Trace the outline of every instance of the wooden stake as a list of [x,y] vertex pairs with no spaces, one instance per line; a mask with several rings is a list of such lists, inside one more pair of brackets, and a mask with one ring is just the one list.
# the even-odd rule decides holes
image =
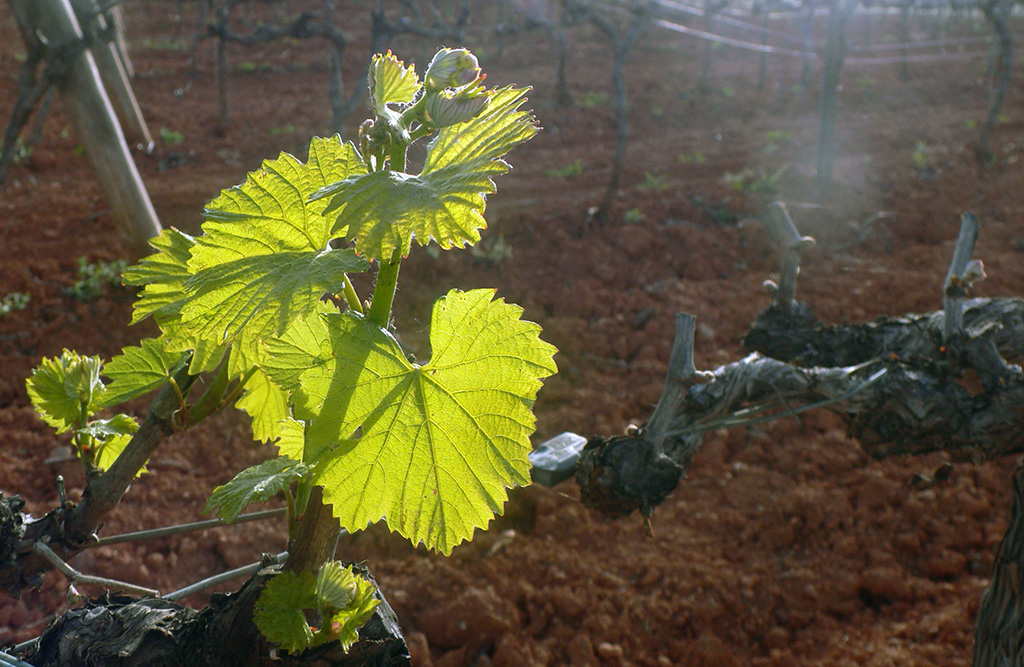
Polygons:
[[[111,206],[113,216],[127,245],[137,257],[151,252],[147,241],[160,233],[162,228],[134,162],[92,56],[88,49],[78,49],[68,54],[71,63],[67,73],[57,84],[61,98],[75,128],[77,136]],[[27,18],[34,30],[32,36],[38,36],[52,48],[68,49],[81,42],[83,35],[69,0],[9,0],[12,6],[16,6]]]

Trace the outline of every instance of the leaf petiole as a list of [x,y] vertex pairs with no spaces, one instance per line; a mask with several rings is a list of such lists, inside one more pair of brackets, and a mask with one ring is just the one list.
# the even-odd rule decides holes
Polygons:
[[168,380],[176,395],[179,402],[179,411],[185,411],[189,408],[186,403],[184,394],[173,376],[172,376],[168,378]]
[[364,310],[353,285],[348,275],[344,273],[344,289],[343,294],[347,304],[351,309],[360,314],[364,314]]

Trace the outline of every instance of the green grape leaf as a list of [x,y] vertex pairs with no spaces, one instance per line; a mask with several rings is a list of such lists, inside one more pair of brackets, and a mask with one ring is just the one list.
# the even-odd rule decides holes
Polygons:
[[34,407],[45,423],[56,429],[57,433],[63,433],[85,425],[88,420],[99,408],[99,401],[104,389],[100,376],[102,364],[99,356],[86,357],[65,349],[60,357],[42,359],[26,381],[27,392]]
[[181,306],[185,301],[184,284],[189,275],[187,265],[192,249],[196,242],[194,238],[173,228],[166,228],[149,242],[158,252],[142,259],[139,264],[128,268],[121,276],[125,284],[144,287],[134,305],[132,325],[152,315],[158,323],[177,320]]
[[356,574],[351,566],[343,566],[339,561],[329,561],[322,566],[316,578],[316,591],[321,613],[324,619],[324,626],[314,637],[313,646],[337,640],[346,652],[358,639],[358,629],[368,621],[379,603],[379,599],[375,597],[376,588],[370,581]]
[[269,379],[263,371],[257,369],[246,382],[244,394],[235,402],[235,406],[250,415],[252,419],[253,438],[260,442],[274,441],[280,437],[283,422],[288,415],[287,395]]
[[403,61],[398,60],[389,50],[386,54],[378,54],[373,57],[370,67],[369,82],[370,97],[377,117],[391,119],[399,114],[388,108],[388,104],[404,104],[412,101],[420,87],[420,82],[413,66],[405,67]]
[[296,460],[302,460],[305,446],[304,423],[291,417],[287,417],[281,421],[278,430],[278,438],[275,444],[277,445],[279,455],[289,457]]
[[255,604],[254,622],[264,637],[289,652],[298,652],[310,646],[313,640],[313,631],[305,617],[305,610],[317,609],[317,601],[314,574],[305,571],[298,574],[291,572],[282,572],[271,578]]
[[[86,426],[76,431],[77,436],[85,435],[94,438],[91,465],[101,470],[106,470],[111,466],[131,440],[133,434],[139,429],[139,425],[134,418],[124,414],[117,414],[113,418],[93,421]],[[145,472],[144,467],[138,474]]]
[[366,171],[354,147],[336,137],[311,141],[308,161],[304,164],[284,153],[278,159],[264,162],[261,169],[249,174],[244,184],[224,191],[205,209],[204,235],[198,238],[187,266],[191,276],[184,285],[188,301],[181,306],[181,322],[187,333],[219,343],[237,341],[241,336],[254,341],[282,330],[290,319],[313,311],[324,293],[341,292],[345,273],[368,270],[370,263],[350,249],[331,249],[327,243],[332,237],[329,220],[321,214],[327,202],[307,201],[312,193],[328,184]]
[[253,439],[262,442],[278,439],[282,421],[288,416],[288,398],[286,393],[269,379],[259,366],[267,355],[263,347],[249,341],[240,341],[231,347],[228,363],[228,374],[233,379],[245,379],[244,392],[234,405],[249,414],[252,420]]
[[316,591],[320,609],[332,612],[346,608],[354,596],[356,587],[356,576],[351,568],[342,567],[339,562],[328,562],[323,565],[317,575],[316,582]]
[[[320,336],[308,323],[301,330],[291,329],[279,340],[268,340],[268,375],[297,387],[292,393],[297,418],[311,420],[306,431],[307,462],[312,438],[319,453],[316,482],[324,487],[324,498],[346,529],[357,530],[384,517],[393,531],[446,553],[490,520],[507,498],[506,487],[528,483],[530,440],[535,421],[531,408],[542,379],[557,371],[552,358],[556,349],[539,339],[539,325],[519,320],[522,309],[495,299],[492,289],[467,292],[453,291],[434,304],[430,336],[432,359],[424,365],[410,364],[396,340],[388,333],[351,312],[323,317],[331,348],[326,354]],[[300,363],[299,374],[284,367]],[[338,444],[322,449],[329,440]]]
[[[122,435],[120,436],[113,436],[101,442],[95,446],[95,451],[92,462],[93,466],[100,470],[105,470],[109,469],[127,446],[132,439],[132,435]],[[138,477],[147,472],[147,467],[141,467],[135,476]]]
[[286,457],[278,457],[241,471],[227,483],[214,489],[207,502],[204,513],[215,512],[217,517],[226,522],[232,522],[251,503],[268,500],[289,486],[295,481],[308,474],[310,470],[307,465]]
[[330,197],[330,203],[323,214],[336,216],[332,232],[353,240],[359,253],[373,259],[390,259],[396,249],[407,256],[412,239],[425,246],[433,239],[444,249],[476,243],[486,223],[483,217],[487,195],[496,191],[492,177],[506,172],[510,166],[501,158],[514,147],[532,137],[538,130],[533,115],[518,108],[525,102],[528,90],[506,87],[489,93],[492,97],[487,107],[475,118],[443,129],[429,147],[424,168],[419,175],[385,171],[357,174],[321,189],[312,198],[317,201]]
[[99,400],[100,407],[109,407],[145,394],[163,385],[184,365],[186,358],[181,351],[173,352],[167,350],[167,341],[160,339],[151,338],[140,341],[139,347],[127,347],[103,367],[103,374],[112,380]]

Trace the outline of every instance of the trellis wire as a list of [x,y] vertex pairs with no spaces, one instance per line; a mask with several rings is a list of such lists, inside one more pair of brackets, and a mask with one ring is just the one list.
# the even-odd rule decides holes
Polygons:
[[[221,583],[231,580],[240,576],[245,576],[251,574],[260,568],[264,561],[260,561],[218,574],[162,596],[163,599],[174,601]],[[282,563],[287,557],[289,552],[281,552],[271,558],[277,563]]]
[[133,532],[101,538],[93,546],[101,546],[154,538],[217,527],[225,527],[280,516],[286,514],[286,508],[279,508],[239,515],[233,522],[226,522],[220,519],[205,520],[191,523]]
[[32,667],[34,666],[4,652],[0,651],[0,663],[13,666],[14,667]]

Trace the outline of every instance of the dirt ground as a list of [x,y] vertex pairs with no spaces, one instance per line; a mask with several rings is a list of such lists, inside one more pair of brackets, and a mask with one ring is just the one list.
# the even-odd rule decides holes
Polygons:
[[[979,171],[971,149],[986,111],[985,56],[911,64],[904,83],[898,65],[848,65],[840,95],[837,185],[822,193],[812,187],[817,127],[817,88],[801,89],[799,59],[770,60],[766,90],[757,90],[758,55],[727,48],[716,49],[710,90],[696,90],[705,43],[654,27],[628,62],[632,136],[623,188],[603,225],[586,220],[607,182],[614,139],[609,42],[592,28],[573,28],[568,76],[574,105],[554,104],[554,49],[540,30],[509,38],[499,55],[493,17],[478,13],[466,34],[493,84],[534,85],[531,102],[545,132],[510,156],[514,167],[490,201],[483,253],[415,253],[404,267],[396,306],[399,325],[423,333],[432,300],[451,287],[493,287],[544,327],[544,338],[558,347],[559,372],[539,393],[536,443],[559,433],[614,434],[647,418],[660,393],[677,311],[698,315],[697,367],[713,368],[743,356],[739,339],[768,298],[761,285],[778,263],[756,219],[774,197],[786,201],[801,231],[819,240],[804,262],[797,294],[825,321],[839,323],[941,308],[940,291],[962,211],[973,210],[983,222],[977,249],[989,276],[974,292],[979,296],[1020,296],[1024,280],[1022,211],[1024,118],[1020,67],[993,142],[996,167]],[[416,664],[425,666],[936,665],[969,665],[976,613],[1009,512],[1009,482],[1017,458],[955,466],[949,478],[921,489],[907,484],[915,474],[930,475],[947,460],[943,456],[871,461],[831,414],[812,413],[769,424],[709,434],[685,481],[654,514],[654,536],[648,539],[637,516],[607,524],[580,505],[575,484],[513,490],[505,515],[448,558],[414,549],[381,526],[342,540],[340,557],[368,562],[407,633]],[[145,325],[128,328],[133,293],[116,285],[89,302],[65,294],[78,279],[78,261],[111,262],[126,256],[102,195],[58,102],[45,123],[41,146],[14,167],[0,196],[0,298],[13,291],[30,295],[27,308],[0,316],[0,490],[21,494],[36,515],[55,505],[57,473],[65,475],[73,501],[83,484],[75,462],[60,462],[64,442],[33,415],[23,381],[38,360],[67,348],[105,357],[153,332]],[[154,156],[135,155],[162,222],[196,233],[203,204],[283,149],[304,158],[309,136],[329,132],[327,48],[316,40],[229,49],[231,126],[218,133],[213,41],[201,42],[192,73],[190,55],[197,3],[141,0],[125,5],[137,96],[158,142]],[[243,415],[226,413],[166,443],[102,530],[107,534],[196,520],[210,488],[272,454],[272,447],[253,444]],[[278,521],[88,551],[73,566],[168,591],[284,548],[286,531]],[[38,635],[52,615],[66,608],[64,577],[49,572],[40,591],[0,599],[0,644],[9,645]],[[0,120],[9,117],[24,49],[6,6],[0,9]],[[368,15],[352,9],[346,84],[351,85],[367,50]],[[422,63],[439,44],[400,36],[391,46],[399,56]],[[870,25],[875,44],[894,40],[895,19],[876,16]],[[969,20],[948,24],[950,36],[984,34]],[[914,39],[933,38],[931,20],[913,21]],[[857,19],[850,44],[866,43],[868,24]]]

